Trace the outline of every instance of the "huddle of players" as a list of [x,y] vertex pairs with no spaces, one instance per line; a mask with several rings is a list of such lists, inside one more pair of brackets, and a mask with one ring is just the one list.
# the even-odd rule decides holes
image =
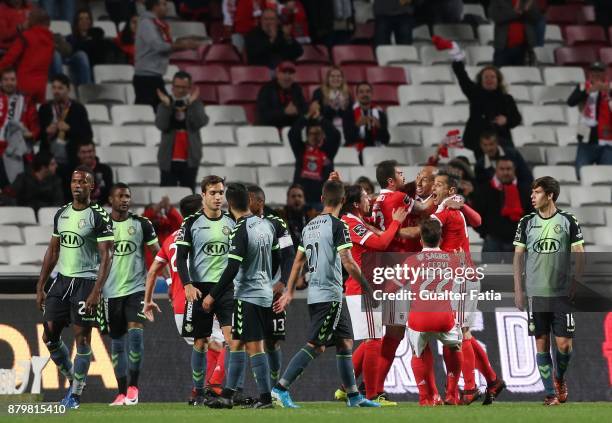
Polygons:
[[[362,219],[368,208],[368,198],[362,190],[351,186],[346,194],[340,181],[328,181],[323,188],[324,212],[306,226],[289,278],[282,276],[288,287],[271,283],[281,260],[279,239],[291,240],[280,220],[249,213],[249,193],[240,183],[226,186],[221,178],[210,176],[202,182],[202,208],[188,217],[176,235],[175,255],[167,255],[166,261],[182,282],[191,322],[182,324],[182,335],[193,335],[192,372],[195,393],[191,403],[231,409],[233,396],[244,378],[247,353],[261,395],[253,408],[272,408],[272,396],[284,407],[295,407],[287,389],[328,345],[336,345],[338,369],[343,387],[336,397],[346,396],[348,406],[394,405],[383,395],[383,383],[405,331],[407,312],[401,303],[383,303],[383,314],[372,311],[371,289],[360,273],[361,247],[385,251],[403,251],[422,242],[425,251],[438,248],[447,252],[462,250],[470,259],[465,219],[477,227],[479,216],[453,196],[458,183],[451,175],[440,173],[433,179],[434,168],[424,168],[417,178],[414,198],[403,192],[411,189],[394,162],[382,162],[377,169],[377,179],[383,189],[372,208],[376,229]],[[37,303],[44,312],[44,340],[55,363],[71,384],[62,402],[71,408],[78,408],[91,356],[90,341],[91,327],[106,314],[112,340],[112,358],[120,391],[112,406],[138,403],[138,378],[143,351],[142,323],[158,306],[151,301],[151,286],[144,301],[144,245],[156,252],[159,248],[152,225],[147,220],[129,213],[129,187],[117,183],[111,191],[112,215],[90,202],[89,195],[93,187],[93,176],[84,168],[74,171],[71,183],[73,202],[61,208],[55,216],[53,234],[37,286]],[[422,405],[442,404],[433,375],[433,358],[427,342],[434,337],[445,343],[444,356],[448,373],[445,404],[470,404],[480,393],[469,385],[475,364],[488,381],[484,404],[491,403],[505,385],[494,373],[482,348],[469,333],[470,313],[453,314],[446,310],[433,320],[432,313],[411,313],[408,323],[410,343],[414,351],[412,363]],[[564,402],[568,397],[563,375],[570,357],[574,315],[530,312],[530,331],[538,337],[538,363],[548,392],[547,403]],[[281,357],[277,342],[284,337],[284,310],[292,298],[295,285],[305,264],[310,274],[308,304],[311,320],[308,342],[290,362],[283,376],[277,380]],[[219,397],[205,399],[203,389],[208,338],[212,332],[214,314],[231,351],[225,355],[226,383]],[[60,336],[62,329],[72,322],[78,347],[74,365]],[[552,385],[548,336],[551,326],[557,338],[557,367]],[[574,217],[559,211],[572,234],[571,249],[581,244],[581,234]],[[534,196],[540,189],[555,217],[554,190],[534,186]],[[354,370],[363,372],[367,399],[357,389]],[[350,275],[346,288],[347,302],[342,301],[342,264]],[[526,216],[518,227],[523,235],[532,228],[525,222],[543,217]],[[528,235],[517,236],[517,254],[524,251]],[[233,220],[221,211],[224,190]],[[459,397],[456,381],[462,371],[466,386]],[[528,266],[542,266],[537,255],[527,254]],[[45,283],[57,263],[58,275],[45,291]],[[364,296],[365,311],[356,307],[352,296]],[[351,355],[353,338],[367,340]],[[435,213],[416,227],[420,215],[427,216],[432,209]],[[103,286],[106,308],[98,307]],[[337,218],[345,203],[344,223]],[[387,330],[381,340],[383,319]],[[175,283],[172,292],[183,291]]]

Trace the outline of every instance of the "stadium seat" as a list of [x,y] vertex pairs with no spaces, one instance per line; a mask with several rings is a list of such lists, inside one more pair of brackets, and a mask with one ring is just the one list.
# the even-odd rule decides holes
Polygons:
[[170,63],[178,66],[181,68],[201,63],[203,55],[205,52],[208,46],[206,44],[195,50],[185,50],[173,52],[170,57]]
[[278,148],[274,148],[270,155],[270,163],[272,167],[288,166],[294,168],[296,163],[295,155],[291,149],[287,145],[287,147]]
[[430,107],[424,106],[392,106],[387,109],[388,120],[389,126],[408,125],[431,125],[433,121]]
[[101,162],[109,166],[113,167],[126,166],[130,166],[130,156],[126,153],[126,149],[123,147],[100,147],[96,149],[96,154],[99,158]]
[[356,1],[353,3],[355,18],[356,23],[365,23],[369,21],[374,20],[373,8],[371,3],[366,1]]
[[563,147],[550,147],[546,149],[546,160],[548,165],[574,165],[576,157],[576,147],[569,147],[565,146]]
[[604,48],[601,48],[599,51],[600,61],[610,68],[611,66],[612,68],[612,47],[608,47]]
[[362,151],[363,159],[363,166],[377,166],[381,161],[390,160],[395,160],[401,165],[409,164],[404,149],[396,148],[372,147],[367,147]]
[[468,24],[437,24],[433,26],[433,34],[462,43],[471,42],[476,41],[472,27]]
[[270,70],[268,68],[261,66],[234,66],[230,68],[230,73],[232,84],[254,84],[263,85],[271,80]]
[[287,188],[283,187],[269,187],[265,190],[266,198],[266,205],[273,207],[281,207],[286,205],[287,195]]
[[389,145],[400,145],[421,146],[421,137],[420,130],[414,127],[400,126],[401,127],[393,126],[388,128],[390,136]]
[[534,178],[538,178],[544,176],[550,176],[558,180],[560,184],[568,185],[572,185],[578,184],[575,168],[572,166],[536,166],[533,170]]
[[119,126],[99,126],[98,137],[100,145],[104,147],[119,146],[144,146],[145,144],[144,135],[141,127],[133,126],[121,127]]
[[560,25],[551,24],[547,24],[546,26],[544,38],[545,44],[549,44],[560,45],[564,44],[564,41]]
[[460,157],[466,158],[469,162],[470,163],[474,163],[476,162],[476,158],[474,153],[472,150],[465,148],[452,148],[448,150],[450,160]]
[[241,85],[222,85],[218,86],[218,100],[221,105],[256,103],[258,94],[261,88],[260,86],[251,84],[245,84]]
[[372,49],[370,46],[360,45],[335,45],[332,50],[332,54],[333,62],[337,65],[362,64],[362,65],[369,64],[376,65],[377,63]]
[[555,128],[557,141],[559,146],[563,146],[574,145],[578,143],[577,138],[577,128],[572,126],[564,126]]
[[151,203],[150,188],[151,187],[131,186],[130,190],[132,205],[135,206],[147,206]]
[[445,137],[449,129],[450,128],[436,127],[424,128],[421,129],[421,135],[424,147],[437,147],[442,141]]
[[93,22],[93,27],[101,28],[104,32],[104,37],[108,39],[113,39],[117,37],[117,28],[114,22],[110,21],[107,21],[97,20]]
[[120,65],[117,64],[113,65],[95,65],[93,71],[94,79],[97,84],[108,83],[127,83],[131,84],[134,74],[134,67],[131,65]]
[[564,207],[568,207],[571,205],[570,196],[569,190],[565,189],[562,189],[556,202],[557,207],[558,206]]
[[[612,227],[606,227],[604,228],[599,228],[595,231],[593,231],[593,240],[595,244],[603,246],[612,246]],[[609,263],[609,254],[606,254],[605,257],[606,262]],[[591,249],[588,250],[591,251]]]
[[443,104],[442,92],[441,87],[432,85],[403,85],[398,87],[399,101],[400,105],[436,104]]
[[85,104],[85,108],[86,108],[89,120],[91,124],[107,124],[111,123],[111,121],[107,107],[103,105],[95,105]]
[[203,146],[236,146],[237,142],[234,133],[234,126],[209,126],[203,127],[200,131]]
[[580,168],[581,183],[586,186],[605,185],[612,185],[612,165],[585,165]]
[[420,55],[422,64],[426,66],[439,65],[449,65],[452,63],[452,59],[447,51],[441,51],[437,50],[435,46],[431,45],[426,45],[421,47],[420,51]]
[[389,66],[387,67],[374,67],[366,68],[366,80],[371,84],[399,85],[408,83],[406,78],[406,74],[404,68],[398,67]]
[[317,85],[321,83],[320,67],[315,65],[301,65],[296,68],[295,78],[295,82],[303,86],[308,85],[316,84]]
[[406,181],[415,181],[417,176],[421,170],[421,166],[400,166],[400,170],[402,171]]
[[534,67],[511,66],[503,67],[503,72],[504,78],[506,83],[510,84],[527,85],[539,85],[543,84],[542,76],[538,68]]
[[[475,66],[480,66],[492,64],[493,60],[494,48],[490,46],[468,46],[466,49],[468,61],[469,64]],[[449,54],[445,52],[447,55]]]
[[117,180],[128,184],[141,185],[154,185],[159,186],[160,180],[160,172],[159,168],[150,166],[142,167],[135,167],[132,166],[128,167],[121,167],[116,169]]
[[46,225],[44,226],[31,226],[23,228],[23,232],[25,243],[28,245],[42,245],[47,246],[51,238],[53,231],[53,225]]
[[326,65],[330,63],[330,59],[327,47],[323,45],[303,45],[303,54],[295,62],[301,65],[302,64],[319,64]]
[[0,225],[15,225],[20,226],[37,225],[36,217],[34,212],[32,208],[28,207],[9,207],[5,206],[0,208]]
[[[605,212],[603,208],[599,207],[581,207],[577,208],[567,208],[563,210],[573,214],[578,220],[580,226],[606,226],[606,221]],[[593,251],[590,248],[589,251]]]
[[584,187],[573,187],[570,191],[571,207],[578,207],[594,205],[608,205],[612,204],[612,196],[611,187],[607,186],[599,186],[595,187],[591,187],[588,189],[584,189]]
[[553,128],[544,126],[540,127],[518,126],[511,130],[513,142],[516,147],[533,145],[542,146],[556,146],[557,142],[554,130]]
[[463,92],[462,92],[460,87],[456,85],[445,85],[441,88],[443,89],[444,104],[451,105],[457,105],[461,104],[468,105],[469,103],[467,98]]
[[577,4],[569,4],[567,5],[549,5],[546,11],[546,21],[548,24],[567,25],[581,23],[580,18],[581,10],[582,6]]
[[567,123],[564,108],[560,106],[524,106],[521,111],[523,118],[523,122],[526,126],[547,125],[566,125]]
[[560,47],[555,50],[555,60],[557,65],[564,66],[578,66],[585,67],[596,61],[598,57],[598,48],[589,46],[582,46],[578,47]]
[[408,74],[413,84],[417,85],[428,84],[440,85],[445,84],[454,84],[454,79],[449,66],[410,66],[409,69]]
[[187,21],[175,21],[169,20],[168,23],[170,26],[171,33],[174,39],[187,38],[185,37],[201,39],[207,39],[208,37],[205,25],[201,22]]
[[360,166],[359,155],[356,149],[352,147],[340,147],[334,159],[334,165],[341,166]]
[[375,33],[375,24],[372,20],[372,22],[360,23],[356,23],[349,42],[351,44],[372,44]]
[[[165,84],[171,84],[172,80],[174,76],[180,69],[175,65],[172,64],[168,65],[167,69],[163,77]],[[168,93],[169,92],[171,91],[167,89]]]
[[100,104],[125,104],[128,102],[124,85],[112,84],[83,84],[78,87],[79,99],[82,103],[93,104],[99,103]]
[[189,188],[185,187],[155,187],[150,189],[150,194],[152,202],[155,203],[161,200],[165,196],[169,197],[171,203],[177,205],[180,203],[181,199],[189,195],[193,195],[193,191]]
[[580,67],[571,67],[548,67],[544,68],[544,76],[547,86],[564,85],[576,85],[585,81],[585,75],[583,69]]
[[64,37],[69,36],[72,32],[71,23],[67,21],[59,20],[51,20],[50,27],[50,31],[55,34],[59,34]]
[[141,127],[143,134],[144,140],[146,145],[150,147],[157,147],[161,140],[161,132],[157,127],[150,125],[152,126],[147,126]]
[[411,165],[415,165],[422,166],[428,164],[429,159],[436,154],[437,148],[435,147],[416,147],[411,149],[412,157],[412,161]]
[[421,42],[430,43],[431,41],[431,34],[427,25],[420,25],[414,28],[413,29],[413,41],[416,43],[423,43]]
[[491,24],[482,24],[484,25],[479,25],[477,29],[478,37],[480,45],[484,45],[485,46],[489,45],[493,45],[494,41],[494,26]]
[[534,50],[536,56],[537,64],[540,66],[550,66],[556,64],[554,52],[557,46],[543,46],[541,47],[535,47]]
[[204,55],[203,62],[208,65],[213,64],[237,65],[241,64],[242,61],[240,56],[233,45],[229,44],[213,44],[209,46]]
[[7,248],[8,252],[9,262],[12,265],[34,265],[38,266],[42,264],[46,251],[47,247],[42,245],[29,245],[25,246],[11,246]]
[[552,105],[556,104],[561,105],[566,105],[568,97],[575,88],[571,86],[533,86],[531,90],[534,105]]
[[225,149],[226,166],[232,167],[233,166],[269,166],[269,158],[267,149],[262,147],[251,147],[247,148],[243,147],[229,147]]
[[[246,184],[258,184],[256,169],[249,167],[210,167],[207,174],[213,174],[225,178],[226,182],[238,182]],[[266,189],[266,195],[268,195],[268,189]]]
[[371,99],[374,104],[377,104],[384,108],[385,107],[399,104],[398,93],[398,89],[396,85],[375,85],[372,90],[372,95]]
[[376,54],[379,66],[387,66],[411,64],[420,64],[421,62],[416,47],[412,46],[398,45],[384,45],[376,47]]
[[128,149],[131,162],[132,166],[158,166],[157,154],[157,150],[146,147],[132,147]]
[[464,106],[434,106],[432,110],[433,116],[433,122],[434,126],[464,126],[469,117],[469,109]]
[[[351,85],[355,85],[365,80],[365,71],[368,65],[344,65],[346,66],[341,66],[341,68],[347,83]],[[328,69],[329,68],[325,67],[321,69],[321,81],[324,81]]]
[[533,104],[529,91],[528,86],[518,85],[510,85],[508,88],[508,94],[512,95],[512,96],[517,104],[529,104],[529,105]]
[[37,216],[38,214],[38,221],[39,225],[54,225],[54,220],[55,215],[59,209],[56,207],[43,207],[38,210]]
[[218,104],[218,94],[216,85],[202,84],[196,84],[199,91],[199,99],[204,105],[211,104]]
[[283,145],[277,128],[268,126],[243,126],[236,129],[236,136],[239,146],[243,147],[256,146],[262,146],[266,145],[271,146],[278,146]]
[[209,118],[209,125],[241,125],[247,123],[245,111],[241,106],[229,105],[222,105],[218,106],[206,106],[205,111]]
[[111,107],[111,114],[114,125],[131,125],[154,124],[155,120],[155,115],[150,105],[116,105]]
[[257,171],[259,185],[264,188],[271,187],[288,187],[294,182],[294,168],[288,167],[259,167]]
[[546,153],[545,151],[551,148],[546,149],[542,147],[536,146],[525,146],[523,147],[518,147],[517,149],[529,165],[532,166],[547,165],[546,157]]
[[[8,225],[0,225],[0,246],[19,245],[25,244],[24,242],[21,231],[18,226]],[[49,240],[47,237],[47,244]]]
[[593,45],[598,45],[602,46],[608,44],[605,32],[602,27],[594,25],[569,25],[565,27],[565,44],[569,46],[584,45],[584,44]]
[[376,166],[365,166],[363,167],[353,167],[349,169],[349,180],[353,183],[359,178],[363,176],[367,177],[371,181],[376,184]]
[[463,7],[463,13],[462,20],[464,19],[466,15],[473,15],[478,17],[484,20],[487,20],[487,17],[484,8],[481,4],[464,4]]
[[200,162],[200,166],[225,166],[225,161],[224,152],[225,150],[221,148],[211,147],[202,147],[202,158]]
[[184,70],[191,75],[194,84],[224,84],[231,83],[230,76],[225,67],[218,64],[213,64],[209,65],[186,66]]

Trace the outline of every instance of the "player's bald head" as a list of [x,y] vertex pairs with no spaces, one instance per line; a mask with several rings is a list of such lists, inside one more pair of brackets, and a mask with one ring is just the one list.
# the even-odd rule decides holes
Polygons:
[[428,165],[426,166],[424,166],[419,173],[423,176],[426,177],[432,177],[436,175],[438,171],[438,168],[434,166]]

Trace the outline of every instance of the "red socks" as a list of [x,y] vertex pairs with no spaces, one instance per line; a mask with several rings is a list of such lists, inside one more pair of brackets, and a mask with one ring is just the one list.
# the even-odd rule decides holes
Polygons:
[[427,371],[426,379],[429,390],[430,399],[432,400],[439,395],[435,378],[434,362],[433,354],[429,345],[423,352],[422,357],[425,363]]
[[206,376],[205,381],[209,381],[215,369],[218,358],[220,351],[215,351],[210,348],[207,351],[207,363]]
[[463,355],[461,351],[453,350],[447,347],[443,347],[443,356],[447,371],[446,399],[453,398],[458,400],[458,383],[461,372],[463,359]]
[[382,343],[380,355],[378,359],[378,373],[376,389],[378,394],[384,392],[384,382],[394,360],[396,351],[402,340],[385,335],[382,339]]
[[365,341],[362,341],[357,348],[353,350],[352,355],[352,359],[355,376],[356,380],[360,376],[362,372],[363,364],[365,353]]
[[363,362],[363,379],[366,389],[366,398],[375,398],[379,392],[377,391],[378,363],[381,350],[381,339],[373,339],[362,343],[361,345],[365,345],[365,350]]
[[213,367],[214,371],[208,380],[209,385],[213,386],[217,385],[218,386],[222,386],[225,375],[224,360],[226,352],[226,348],[222,348],[218,354],[217,358],[214,362],[209,361],[207,367],[207,372],[209,367]]
[[428,369],[427,366],[426,361],[423,356],[419,357],[413,354],[411,361],[411,365],[415,380],[419,393],[419,403],[422,405],[426,404],[430,399],[430,393],[429,384],[427,378]]
[[474,354],[475,360],[475,365],[478,370],[485,378],[488,384],[489,384],[497,380],[497,376],[491,365],[486,352],[477,340],[473,336],[470,340]]
[[474,352],[472,347],[472,343],[468,340],[464,339],[462,342],[462,347],[463,359],[462,370],[464,381],[464,390],[472,390],[476,388],[475,381],[475,376],[474,372],[475,368],[475,359]]

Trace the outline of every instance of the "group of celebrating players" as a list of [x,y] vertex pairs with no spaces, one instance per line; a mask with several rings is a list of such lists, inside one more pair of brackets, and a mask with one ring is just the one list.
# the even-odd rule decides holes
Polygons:
[[[376,168],[376,178],[382,190],[373,202],[360,185],[345,186],[335,171],[322,188],[323,211],[305,226],[296,252],[284,221],[273,215],[264,215],[265,195],[261,187],[230,183],[213,174],[202,179],[200,195],[190,195],[179,202],[184,224],[160,246],[152,224],[147,219],[130,213],[130,187],[119,182],[110,191],[111,214],[90,201],[94,178],[88,168],[78,168],[72,173],[71,188],[73,201],[58,210],[37,286],[37,304],[43,312],[44,339],[54,363],[71,384],[61,402],[69,408],[78,408],[91,358],[91,328],[97,326],[110,335],[112,360],[119,391],[111,406],[138,404],[138,379],[143,357],[143,331],[145,320],[154,321],[154,312],[161,310],[151,297],[159,274],[166,276],[179,334],[193,346],[191,357],[193,391],[188,404],[231,409],[236,403],[255,408],[298,408],[288,390],[310,363],[329,346],[335,346],[337,367],[341,385],[334,395],[351,407],[397,406],[384,391],[384,382],[406,331],[413,353],[411,362],[421,405],[468,405],[482,397],[475,380],[475,368],[487,381],[483,404],[491,404],[506,385],[493,369],[482,346],[471,333],[475,304],[439,302],[436,311],[418,308],[408,300],[382,301],[381,306],[373,297],[373,288],[361,272],[362,256],[368,252],[421,253],[418,265],[456,267],[455,255],[460,252],[462,266],[471,266],[467,225],[480,226],[480,216],[457,195],[458,181],[454,175],[430,166],[422,168],[415,181],[407,184],[396,161],[383,161]],[[520,221],[515,242],[518,256],[527,254],[527,296],[548,296],[541,280],[531,281],[540,264],[529,245],[554,221],[548,236],[566,237],[561,241],[574,251],[583,245],[580,229],[574,217],[554,207],[560,189],[552,177],[535,180],[532,198],[536,211]],[[530,331],[537,339],[539,369],[547,392],[545,404],[555,405],[568,399],[564,376],[571,353],[574,319],[570,313],[529,311]],[[308,276],[308,310],[310,318],[305,345],[292,357],[281,376],[282,355],[280,345],[285,336],[285,318],[298,282],[305,270]],[[447,376],[444,399],[437,390],[430,340],[441,341]],[[248,361],[260,396],[248,402],[241,394]],[[62,329],[72,324],[78,350],[73,364],[61,337]],[[446,282],[415,281],[409,290],[434,290]],[[515,282],[519,281],[516,304],[523,310],[521,283],[523,269],[515,264]],[[549,334],[551,327],[557,341],[556,367],[551,363]],[[145,263],[145,247],[156,256],[147,273]],[[364,389],[355,380],[362,374]],[[342,266],[350,276],[344,283]],[[362,341],[353,352],[353,340]],[[54,268],[58,274],[48,283]],[[459,390],[460,375],[465,383]]]

